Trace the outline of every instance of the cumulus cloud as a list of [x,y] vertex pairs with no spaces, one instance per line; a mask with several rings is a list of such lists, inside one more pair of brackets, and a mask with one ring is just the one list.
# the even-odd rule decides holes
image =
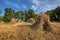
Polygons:
[[6,1],[5,3],[9,5],[11,5],[15,7],[20,9],[20,7],[17,3],[13,3]]

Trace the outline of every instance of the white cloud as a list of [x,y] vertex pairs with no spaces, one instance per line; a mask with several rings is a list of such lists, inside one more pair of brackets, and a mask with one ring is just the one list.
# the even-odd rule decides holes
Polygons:
[[6,1],[5,3],[9,5],[11,5],[20,9],[20,7],[17,3],[13,3]]
[[58,5],[56,4],[48,5],[50,4],[45,4],[42,8],[41,6],[41,10],[44,12],[48,11],[49,10],[55,9]]
[[60,0],[58,0],[58,4],[60,7]]
[[22,6],[25,10],[27,7],[26,5],[22,5]]
[[36,6],[34,4],[33,6],[32,4],[31,9],[36,10]]
[[33,6],[32,4],[32,8],[35,8],[34,4]]
[[57,0],[50,1],[51,3],[49,5],[47,2],[45,7],[44,5],[44,9],[47,10],[51,10],[56,8],[59,4]]
[[34,10],[37,10],[40,6],[42,4],[46,2],[47,1],[43,1],[43,2],[39,0],[31,0],[34,5],[33,5],[30,7]]
[[34,5],[32,5],[33,10],[36,6]]
[[[33,10],[36,10],[39,6],[40,5],[40,1],[39,0],[32,0],[32,2],[34,5],[32,5],[32,8]],[[36,5],[36,6],[35,6]]]
[[[60,3],[60,0],[59,2],[58,4],[57,0],[50,1],[46,0],[43,1],[39,0],[33,0],[32,3],[35,4],[33,5],[32,6],[31,8],[35,10],[41,11],[46,12],[44,11],[55,9],[58,5],[60,6],[59,3]],[[37,6],[34,6],[35,5],[36,5]]]
[[40,1],[38,0],[32,0],[32,3],[36,4],[34,5],[39,5]]

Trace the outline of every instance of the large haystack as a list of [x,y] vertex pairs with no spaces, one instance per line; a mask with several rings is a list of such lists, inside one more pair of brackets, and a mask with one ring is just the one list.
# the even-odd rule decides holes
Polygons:
[[10,22],[10,24],[14,24],[17,23],[16,19],[12,18]]
[[60,26],[59,26],[54,23],[50,22],[49,17],[48,15],[44,14],[39,14],[36,20],[36,22],[30,27],[32,28],[31,35],[35,35],[33,36],[35,39],[36,40],[60,40],[60,34],[59,36],[60,32]]
[[35,23],[35,19],[33,18],[31,18],[26,21],[29,23],[30,23],[34,24]]
[[41,30],[45,30],[43,29],[48,30],[50,30],[50,23],[49,16],[45,14],[39,14],[37,18],[35,23],[33,24],[32,28],[38,29],[39,28]]

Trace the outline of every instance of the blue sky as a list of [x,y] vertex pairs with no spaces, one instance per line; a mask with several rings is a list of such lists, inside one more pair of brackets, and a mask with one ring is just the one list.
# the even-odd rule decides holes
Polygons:
[[2,12],[1,16],[2,15],[4,15],[4,9],[7,8],[11,8],[15,10],[16,11],[21,10],[25,10],[32,9],[36,12],[34,13],[40,13],[42,10],[42,12],[46,12],[48,10],[54,9],[58,6],[60,6],[60,0],[0,0],[0,8]]

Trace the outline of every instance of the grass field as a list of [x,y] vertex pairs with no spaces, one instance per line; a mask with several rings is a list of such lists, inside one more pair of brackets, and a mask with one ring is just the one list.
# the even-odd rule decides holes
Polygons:
[[[1,24],[0,27],[0,40],[60,40],[60,23],[53,23],[51,24],[55,27],[51,27],[53,28],[52,31],[48,31],[50,32],[38,29],[37,30],[31,29],[31,25],[33,24],[27,23],[23,23],[19,24],[21,23],[17,23],[15,24]],[[56,26],[57,27],[54,26],[55,24]]]

